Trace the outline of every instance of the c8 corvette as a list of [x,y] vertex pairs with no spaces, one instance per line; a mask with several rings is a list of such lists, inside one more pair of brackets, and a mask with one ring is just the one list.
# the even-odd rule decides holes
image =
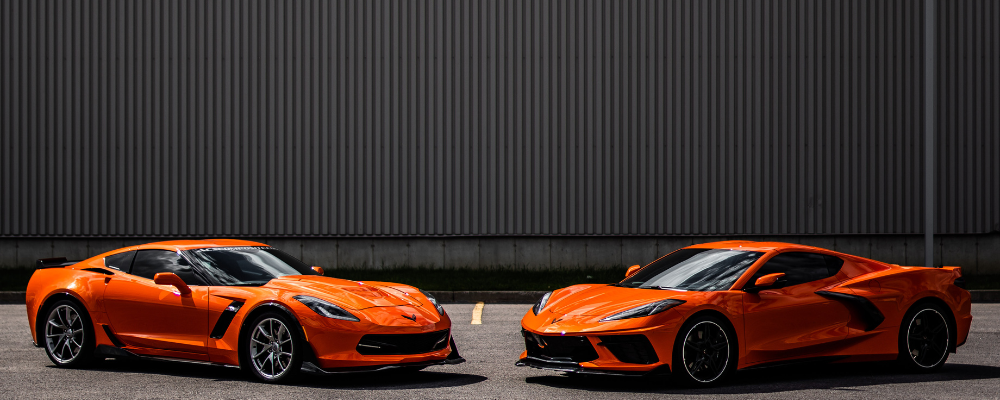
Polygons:
[[321,268],[307,266],[297,259],[264,244],[237,240],[189,240],[152,243],[115,250],[78,262],[55,259],[43,259],[29,281],[26,296],[27,313],[34,343],[44,348],[52,362],[61,367],[79,367],[97,359],[109,357],[145,358],[204,363],[241,368],[262,381],[277,382],[292,378],[302,370],[317,373],[367,371],[400,367],[413,370],[432,365],[463,363],[450,334],[451,320],[432,295],[409,286],[382,282],[357,282],[322,276]]
[[577,285],[547,293],[521,320],[526,348],[516,365],[568,372],[628,375],[672,375],[685,385],[714,385],[736,370],[810,361],[838,362],[896,360],[910,371],[934,371],[943,365],[952,351],[966,342],[971,322],[970,293],[965,290],[960,267],[925,268],[899,266],[809,246],[769,242],[729,241],[690,246],[668,254],[641,268],[633,265],[624,281],[609,285]]

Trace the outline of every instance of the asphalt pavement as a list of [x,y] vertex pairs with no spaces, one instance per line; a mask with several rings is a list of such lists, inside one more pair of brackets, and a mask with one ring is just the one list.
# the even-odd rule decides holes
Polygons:
[[469,362],[453,366],[438,366],[410,374],[374,373],[327,376],[312,376],[292,385],[270,385],[252,381],[236,369],[161,362],[110,361],[87,371],[54,368],[42,349],[32,347],[23,305],[0,305],[0,398],[115,398],[258,398],[281,399],[344,398],[492,398],[515,399],[584,398],[667,398],[696,396],[714,398],[864,398],[869,399],[914,398],[1000,398],[1000,304],[973,304],[974,320],[970,339],[939,373],[911,375],[898,372],[889,364],[848,364],[768,369],[737,373],[729,383],[717,388],[693,390],[675,387],[667,381],[611,377],[576,377],[513,365],[524,346],[519,331],[519,320],[531,305],[485,305],[479,325],[471,325],[474,304],[450,304],[444,306],[455,322],[454,333],[461,354]]

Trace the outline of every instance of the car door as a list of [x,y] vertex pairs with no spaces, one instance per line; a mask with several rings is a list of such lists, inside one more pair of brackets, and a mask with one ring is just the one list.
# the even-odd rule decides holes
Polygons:
[[[205,360],[205,346],[208,335],[208,286],[187,261],[176,252],[165,250],[138,250],[128,274],[113,275],[105,292],[105,303],[108,316],[115,335],[126,344],[143,348],[167,350],[186,353],[172,355]],[[191,289],[191,293],[182,295],[174,286],[155,284],[152,279],[159,272],[172,272],[180,276]]]
[[745,337],[747,354],[745,360],[750,364],[819,355],[828,350],[829,343],[845,339],[848,333],[847,325],[851,317],[850,310],[843,303],[815,294],[817,290],[840,281],[837,275],[844,261],[839,258],[816,253],[802,252],[788,252],[773,256],[755,273],[746,286],[752,285],[759,277],[774,273],[785,273],[785,282],[773,288],[744,294]]

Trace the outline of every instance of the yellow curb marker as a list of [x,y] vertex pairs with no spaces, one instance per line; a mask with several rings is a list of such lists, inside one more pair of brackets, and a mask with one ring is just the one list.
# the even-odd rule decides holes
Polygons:
[[482,325],[482,314],[484,307],[484,302],[478,302],[475,306],[472,312],[472,316],[471,323],[473,325]]

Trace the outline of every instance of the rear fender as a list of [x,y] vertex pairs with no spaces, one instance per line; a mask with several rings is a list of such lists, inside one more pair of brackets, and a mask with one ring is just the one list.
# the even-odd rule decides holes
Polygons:
[[64,268],[48,268],[35,271],[29,281],[25,298],[26,311],[31,332],[36,345],[40,343],[39,338],[38,321],[40,314],[44,312],[49,305],[67,296],[75,300],[89,312],[91,321],[96,324],[104,319],[99,317],[104,313],[103,295],[109,276],[101,273],[70,267]]

